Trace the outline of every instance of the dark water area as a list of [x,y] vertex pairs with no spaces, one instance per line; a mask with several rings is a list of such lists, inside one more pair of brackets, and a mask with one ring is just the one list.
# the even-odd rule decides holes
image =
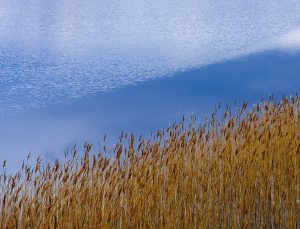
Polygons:
[[162,128],[166,128],[175,122],[181,120],[182,116],[196,115],[200,121],[211,114],[218,103],[233,105],[235,101],[239,104],[246,100],[251,105],[259,102],[261,98],[273,95],[277,97],[294,95],[300,91],[300,52],[289,53],[277,51],[270,51],[237,58],[232,60],[211,65],[194,70],[179,73],[173,76],[141,82],[130,86],[126,86],[105,92],[100,92],[94,96],[81,98],[75,102],[62,103],[44,108],[34,109],[6,119],[1,122],[0,143],[1,158],[19,164],[30,151],[34,157],[40,154],[47,160],[52,160],[62,157],[64,150],[76,144],[79,149],[83,147],[85,140],[94,143],[96,150],[101,143],[104,135],[107,134],[108,144],[115,143],[122,131],[149,137],[152,132]]
[[[289,54],[280,52],[272,51],[239,58],[233,60],[211,65],[200,69],[183,72],[170,77],[152,80],[134,85],[120,88],[109,92],[104,92],[89,98],[83,99],[79,102],[69,106],[67,110],[72,113],[86,116],[88,120],[93,120],[92,123],[98,123],[100,127],[102,125],[109,131],[116,128],[117,132],[126,131],[134,131],[142,133],[148,132],[154,129],[167,126],[168,123],[178,120],[185,114],[189,115],[194,114],[202,116],[211,113],[214,106],[219,102],[223,104],[231,104],[236,100],[239,104],[246,100],[250,103],[256,103],[264,96],[274,95],[279,98],[283,96],[295,95],[300,88],[300,53]],[[66,111],[66,106],[56,108],[56,116],[62,116]]]

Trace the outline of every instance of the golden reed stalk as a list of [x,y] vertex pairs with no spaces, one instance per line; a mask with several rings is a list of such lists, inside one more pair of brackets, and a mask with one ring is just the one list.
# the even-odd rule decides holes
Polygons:
[[175,124],[166,130],[159,131],[151,140],[137,139],[132,135],[123,134],[113,150],[115,157],[110,156],[106,148],[97,154],[90,153],[92,146],[86,143],[84,156],[80,157],[74,148],[71,156],[67,156],[64,162],[56,162],[52,164],[44,164],[39,158],[34,166],[25,164],[17,174],[8,176],[3,172],[0,179],[0,210],[0,228],[292,228],[300,228],[300,97],[284,98],[278,102],[271,98],[248,110],[246,102],[239,110],[227,108],[222,116],[217,108],[215,113],[201,125],[197,124],[195,118]]

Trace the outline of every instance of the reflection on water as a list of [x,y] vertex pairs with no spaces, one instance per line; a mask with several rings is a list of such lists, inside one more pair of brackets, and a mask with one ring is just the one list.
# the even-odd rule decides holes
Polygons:
[[272,47],[270,43],[285,34],[300,27],[300,0],[295,0],[280,1],[276,0],[254,0],[250,1],[242,0],[225,1],[221,0],[166,0],[162,1],[132,0],[103,0],[99,1],[93,0],[82,1],[76,0],[52,0],[48,1],[38,0],[23,1],[19,0],[0,0],[0,111],[2,115],[30,108],[46,107],[50,104],[70,101],[105,90],[147,79],[168,75],[181,70],[200,67],[208,64]]

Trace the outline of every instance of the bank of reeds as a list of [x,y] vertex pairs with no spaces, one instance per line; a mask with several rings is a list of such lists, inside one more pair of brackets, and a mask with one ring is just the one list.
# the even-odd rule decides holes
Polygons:
[[240,109],[231,110],[227,108],[222,115],[215,113],[201,125],[196,124],[194,117],[176,124],[166,130],[158,131],[151,140],[137,139],[132,135],[122,134],[119,141],[113,149],[115,156],[111,157],[105,148],[98,154],[90,154],[92,145],[86,144],[84,157],[78,156],[76,150],[62,162],[47,164],[38,159],[35,166],[30,166],[25,163],[19,173],[13,176],[8,176],[3,172],[0,178],[0,204],[1,208],[0,221],[1,228],[300,228],[300,97],[284,98],[278,102],[272,100],[264,101],[250,109],[245,102]]

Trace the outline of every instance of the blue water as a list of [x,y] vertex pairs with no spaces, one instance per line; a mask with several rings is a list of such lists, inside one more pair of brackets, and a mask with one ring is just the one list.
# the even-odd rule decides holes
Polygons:
[[251,104],[259,101],[262,96],[274,95],[278,97],[298,93],[300,88],[300,2],[296,0],[279,1],[237,0],[226,2],[220,0],[158,1],[132,0],[119,1],[115,0],[105,1],[53,0],[49,1],[35,0],[26,1],[16,0],[1,0],[0,6],[0,161],[5,159],[17,166],[29,151],[35,156],[41,154],[47,159],[60,158],[64,149],[76,143],[80,149],[86,139],[98,146],[106,132],[109,142],[113,144],[122,130],[150,136],[151,131],[166,127],[184,115],[197,114],[200,118],[211,113],[218,102],[227,103],[247,101]]
[[1,88],[0,113],[9,113],[69,101],[74,101],[82,97],[94,95],[100,91],[109,90],[138,82],[173,74],[195,68],[268,49],[287,47],[296,45],[299,49],[300,19],[300,0],[276,0],[234,0],[230,1],[216,0],[166,0],[162,1],[132,0],[98,0],[30,0],[25,2],[21,0],[0,0],[0,82]]

